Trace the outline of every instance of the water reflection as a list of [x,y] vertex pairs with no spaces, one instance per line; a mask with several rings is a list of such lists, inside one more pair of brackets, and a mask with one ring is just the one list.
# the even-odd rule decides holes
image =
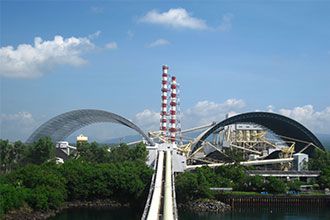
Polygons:
[[[267,206],[260,206],[240,207],[236,206],[233,211],[225,214],[203,213],[197,213],[183,210],[179,210],[179,220],[186,220],[239,220],[243,219],[250,220],[264,219],[277,220],[330,220],[330,210],[325,207],[295,206],[288,205],[286,206],[276,206],[271,207]],[[141,217],[142,211],[137,209],[131,208],[100,209],[92,208],[80,208],[78,209],[72,209],[66,210],[51,219],[52,220],[124,220],[139,220]]]

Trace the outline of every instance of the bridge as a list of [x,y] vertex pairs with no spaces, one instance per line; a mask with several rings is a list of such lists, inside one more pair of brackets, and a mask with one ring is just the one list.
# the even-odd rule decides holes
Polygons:
[[172,154],[176,152],[174,149],[175,145],[169,144],[160,144],[156,150],[157,156],[154,162],[155,173],[153,174],[150,188],[149,193],[144,210],[141,220],[153,220],[158,219],[171,220],[178,219],[177,212],[175,196],[174,172],[172,164]]

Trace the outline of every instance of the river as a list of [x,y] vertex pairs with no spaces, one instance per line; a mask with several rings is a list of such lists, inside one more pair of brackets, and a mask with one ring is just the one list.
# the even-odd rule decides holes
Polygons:
[[[262,219],[281,220],[283,219],[288,220],[330,220],[330,209],[328,208],[295,207],[290,206],[288,207],[280,207],[274,208],[266,207],[250,208],[252,207],[244,208],[236,208],[234,211],[223,214],[201,213],[196,213],[179,210],[179,220],[214,220],[218,219],[225,220],[258,220]],[[141,212],[131,208],[102,209],[87,208],[72,209],[66,210],[54,217],[50,220],[118,220],[139,220],[141,216]]]

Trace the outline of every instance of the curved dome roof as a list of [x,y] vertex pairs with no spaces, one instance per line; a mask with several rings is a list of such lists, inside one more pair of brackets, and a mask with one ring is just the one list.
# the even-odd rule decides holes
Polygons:
[[73,133],[81,128],[95,123],[108,122],[120,124],[124,125],[136,131],[143,136],[150,145],[154,145],[153,141],[136,125],[123,117],[113,113],[101,110],[87,109],[83,109],[81,110],[76,110],[64,113],[57,116],[51,119],[43,124],[37,129],[33,132],[31,136],[27,139],[26,143],[31,143],[38,140],[40,138],[45,136],[49,136],[53,142],[57,142],[63,140]]
[[[289,138],[298,140],[295,145],[295,151],[298,152],[303,149],[307,145],[303,142],[310,143],[311,143],[320,148],[323,149],[325,148],[314,134],[301,124],[294,120],[289,118],[282,115],[277,114],[268,112],[250,112],[237,115],[224,120],[216,124],[204,133],[200,138],[196,144],[195,149],[201,146],[202,142],[215,131],[219,128],[232,124],[239,123],[252,123],[260,125],[265,127],[269,129],[279,136],[289,137]],[[304,141],[300,143],[299,141]],[[309,153],[311,151],[306,151]]]

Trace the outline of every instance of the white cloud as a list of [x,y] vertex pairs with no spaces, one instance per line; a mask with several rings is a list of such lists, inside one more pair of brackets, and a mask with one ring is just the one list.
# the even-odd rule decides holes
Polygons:
[[31,113],[23,111],[24,112],[20,112],[12,114],[6,114],[2,113],[0,116],[0,131],[1,139],[8,139],[12,141],[21,140],[21,141],[25,141],[30,134],[31,134],[38,124]]
[[118,48],[118,46],[116,42],[110,42],[108,43],[104,46],[108,49],[113,50]]
[[234,115],[238,112],[242,111],[245,106],[245,102],[240,99],[229,99],[222,103],[217,103],[210,101],[205,100],[203,101],[199,101],[196,105],[184,112],[183,118],[182,120],[184,129],[185,128],[193,126],[208,124],[214,121],[218,122],[226,118],[226,114]]
[[[218,122],[225,119],[226,114],[230,114],[232,116],[236,114],[236,112],[242,111],[245,106],[244,100],[238,99],[229,99],[222,103],[217,103],[209,101],[203,101],[197,102],[197,104],[191,108],[190,108],[183,112],[181,116],[182,118],[182,124],[184,129],[190,127],[208,124],[214,121]],[[133,121],[135,123],[139,126],[146,130],[150,131],[159,130],[160,113],[147,109],[144,110],[144,111],[137,113]]]
[[61,65],[66,65],[79,66],[86,63],[86,60],[81,57],[83,53],[95,47],[89,38],[75,38],[77,37],[64,38],[61,36],[55,36],[53,40],[49,41],[44,41],[39,37],[34,38],[34,45],[26,44],[19,44],[16,49],[12,46],[8,46],[0,48],[0,75],[5,77],[18,78],[33,78],[42,76],[46,72],[51,70],[55,67]]
[[169,45],[170,43],[168,40],[164,39],[156,39],[158,40],[154,41],[147,45],[147,47],[152,48],[152,47],[156,47],[160,46]]
[[[193,107],[189,108],[185,111],[183,111],[181,120],[183,129],[184,129],[196,126],[208,124],[212,122],[219,122],[225,119],[227,113],[231,116],[245,112],[248,112],[247,107],[244,101],[240,99],[229,99],[222,103],[218,103],[206,100],[197,102]],[[313,132],[318,133],[330,134],[330,106],[329,106],[322,110],[316,111],[312,105],[307,105],[300,107],[295,107],[291,109],[283,108],[277,110],[273,105],[268,105],[263,111],[277,113],[293,119],[299,122]],[[135,115],[134,122],[139,126],[147,130],[159,130],[159,114],[160,113],[147,109]]]
[[225,14],[222,17],[221,22],[219,28],[220,31],[225,32],[230,31],[231,27],[232,27],[232,23],[233,15],[229,13]]
[[139,20],[141,22],[154,24],[158,24],[174,28],[184,28],[196,30],[201,30],[208,29],[208,27],[205,21],[201,19],[193,17],[192,14],[187,12],[184,8],[173,8],[171,9],[170,9],[166,12],[161,13],[156,10],[152,10],[150,11]]
[[268,105],[266,109],[268,109],[265,111],[273,113],[274,111],[274,106],[272,105]]
[[26,124],[28,124],[35,121],[34,120],[32,114],[28,112],[22,111],[24,112],[20,112],[13,114],[1,114],[1,121],[20,121]]
[[147,131],[152,131],[159,130],[160,117],[160,113],[159,112],[155,112],[151,110],[147,109],[145,109],[145,110],[136,114],[133,120],[133,122],[137,124],[138,126]]
[[330,134],[330,106],[327,107],[323,110],[319,111],[315,111],[313,106],[311,105],[306,105],[301,107],[296,107],[292,109],[280,109],[279,108],[278,113],[293,119],[299,122],[314,132],[319,133],[325,133]]
[[100,36],[101,32],[99,29],[98,31],[97,31],[94,33],[89,35],[88,38],[91,40],[98,38]]
[[[214,121],[219,122],[225,119],[227,113],[231,116],[236,114],[246,112],[246,105],[244,101],[240,99],[229,99],[221,103],[218,103],[206,100],[198,102],[192,107],[183,112],[181,122],[184,129],[207,124]],[[298,121],[313,132],[318,133],[330,134],[330,106],[317,112],[312,105],[307,105],[300,107],[296,107],[289,109],[284,108],[277,110],[273,106],[269,105],[265,110],[271,112],[278,113]],[[48,119],[36,120],[31,113],[22,111],[14,114],[0,114],[0,138],[7,139],[14,141],[19,140],[25,141],[39,125]],[[91,140],[104,141],[108,140],[114,137],[119,137],[134,134],[136,133],[124,126],[118,125],[112,124],[96,125],[91,127],[87,127],[74,133],[73,136],[83,133],[91,137]],[[160,116],[158,112],[148,109],[146,109],[134,115],[133,122],[146,131],[155,131],[159,130]]]

